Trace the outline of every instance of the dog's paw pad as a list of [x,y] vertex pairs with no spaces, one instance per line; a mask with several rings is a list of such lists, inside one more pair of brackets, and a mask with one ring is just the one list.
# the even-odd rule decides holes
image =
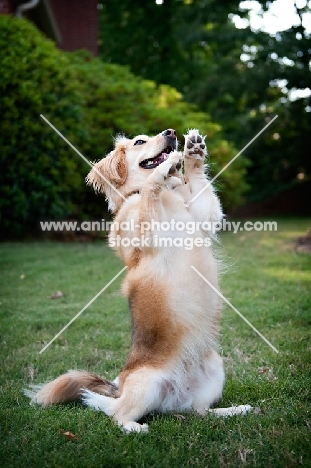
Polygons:
[[175,151],[170,153],[169,157],[162,163],[158,166],[150,176],[152,181],[160,185],[166,186],[168,188],[174,188],[181,184],[180,175],[181,177],[182,159],[182,153]]
[[187,135],[185,135],[185,147],[184,151],[185,157],[197,159],[204,159],[204,158],[207,153],[205,141],[204,142],[205,137],[202,137],[196,129],[189,130],[189,131]]
[[191,137],[190,136],[190,140],[193,144],[198,143],[202,143],[202,137],[198,134],[196,135],[195,135]]
[[175,173],[181,169],[181,167],[182,167],[180,162],[176,163],[178,164],[173,164],[169,170],[168,174],[171,175],[175,174]]
[[176,174],[181,168],[182,167],[181,162],[181,153],[175,151],[170,154],[168,159],[158,167],[162,167],[165,175],[164,179],[166,180],[169,176]]

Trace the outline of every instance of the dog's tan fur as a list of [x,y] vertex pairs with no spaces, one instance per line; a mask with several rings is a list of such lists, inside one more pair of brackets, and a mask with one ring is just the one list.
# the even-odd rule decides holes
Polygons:
[[[189,250],[176,246],[157,247],[155,237],[180,236],[184,239],[185,233],[150,229],[143,233],[150,239],[149,245],[119,245],[117,239],[142,239],[141,227],[154,220],[159,222],[172,221],[186,222],[221,221],[222,210],[218,199],[205,174],[204,163],[206,152],[204,140],[196,130],[189,131],[185,138],[185,145],[183,154],[175,150],[155,168],[142,167],[141,163],[160,154],[175,142],[174,131],[168,130],[154,137],[140,135],[132,139],[117,138],[114,150],[94,166],[86,180],[99,192],[105,193],[111,210],[115,215],[115,223],[111,230],[109,241],[128,268],[122,290],[128,299],[132,317],[132,345],[125,364],[114,384],[92,374],[79,371],[71,371],[45,386],[31,397],[43,406],[82,397],[85,403],[110,415],[127,431],[146,431],[147,427],[136,422],[144,415],[153,410],[161,411],[193,409],[204,415],[213,403],[221,397],[224,380],[222,358],[215,352],[221,305],[219,295],[202,280],[190,266],[195,267],[218,290],[218,265],[213,255],[213,250],[206,244]],[[201,239],[202,243],[213,234],[197,228],[191,237]],[[244,413],[247,407],[219,410],[221,414]],[[134,220],[134,231],[121,229],[122,223]],[[203,189],[206,189],[191,204],[191,199]],[[184,175],[180,169],[181,159],[184,163]]]

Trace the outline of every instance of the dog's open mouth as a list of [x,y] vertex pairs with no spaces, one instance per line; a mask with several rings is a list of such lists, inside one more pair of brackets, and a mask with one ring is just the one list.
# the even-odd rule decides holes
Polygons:
[[168,157],[170,153],[174,150],[173,146],[167,146],[161,153],[156,156],[155,157],[144,160],[139,163],[139,166],[145,169],[152,169],[156,167],[165,161]]

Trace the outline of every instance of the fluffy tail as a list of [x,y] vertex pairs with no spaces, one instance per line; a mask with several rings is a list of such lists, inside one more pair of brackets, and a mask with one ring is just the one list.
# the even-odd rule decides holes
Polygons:
[[117,386],[113,383],[94,374],[85,371],[71,370],[56,379],[42,386],[32,386],[32,390],[25,390],[25,395],[31,398],[31,403],[36,403],[43,406],[47,406],[52,404],[73,401],[80,399],[83,391],[87,389],[97,393],[115,398],[119,396],[119,392]]

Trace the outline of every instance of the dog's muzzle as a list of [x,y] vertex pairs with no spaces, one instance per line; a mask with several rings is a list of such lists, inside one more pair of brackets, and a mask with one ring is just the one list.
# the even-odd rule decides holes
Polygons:
[[173,129],[168,129],[161,133],[165,138],[165,142],[167,146],[158,154],[151,158],[144,160],[140,162],[139,166],[145,169],[152,169],[156,167],[162,163],[168,158],[169,154],[177,148],[177,142],[176,131]]

